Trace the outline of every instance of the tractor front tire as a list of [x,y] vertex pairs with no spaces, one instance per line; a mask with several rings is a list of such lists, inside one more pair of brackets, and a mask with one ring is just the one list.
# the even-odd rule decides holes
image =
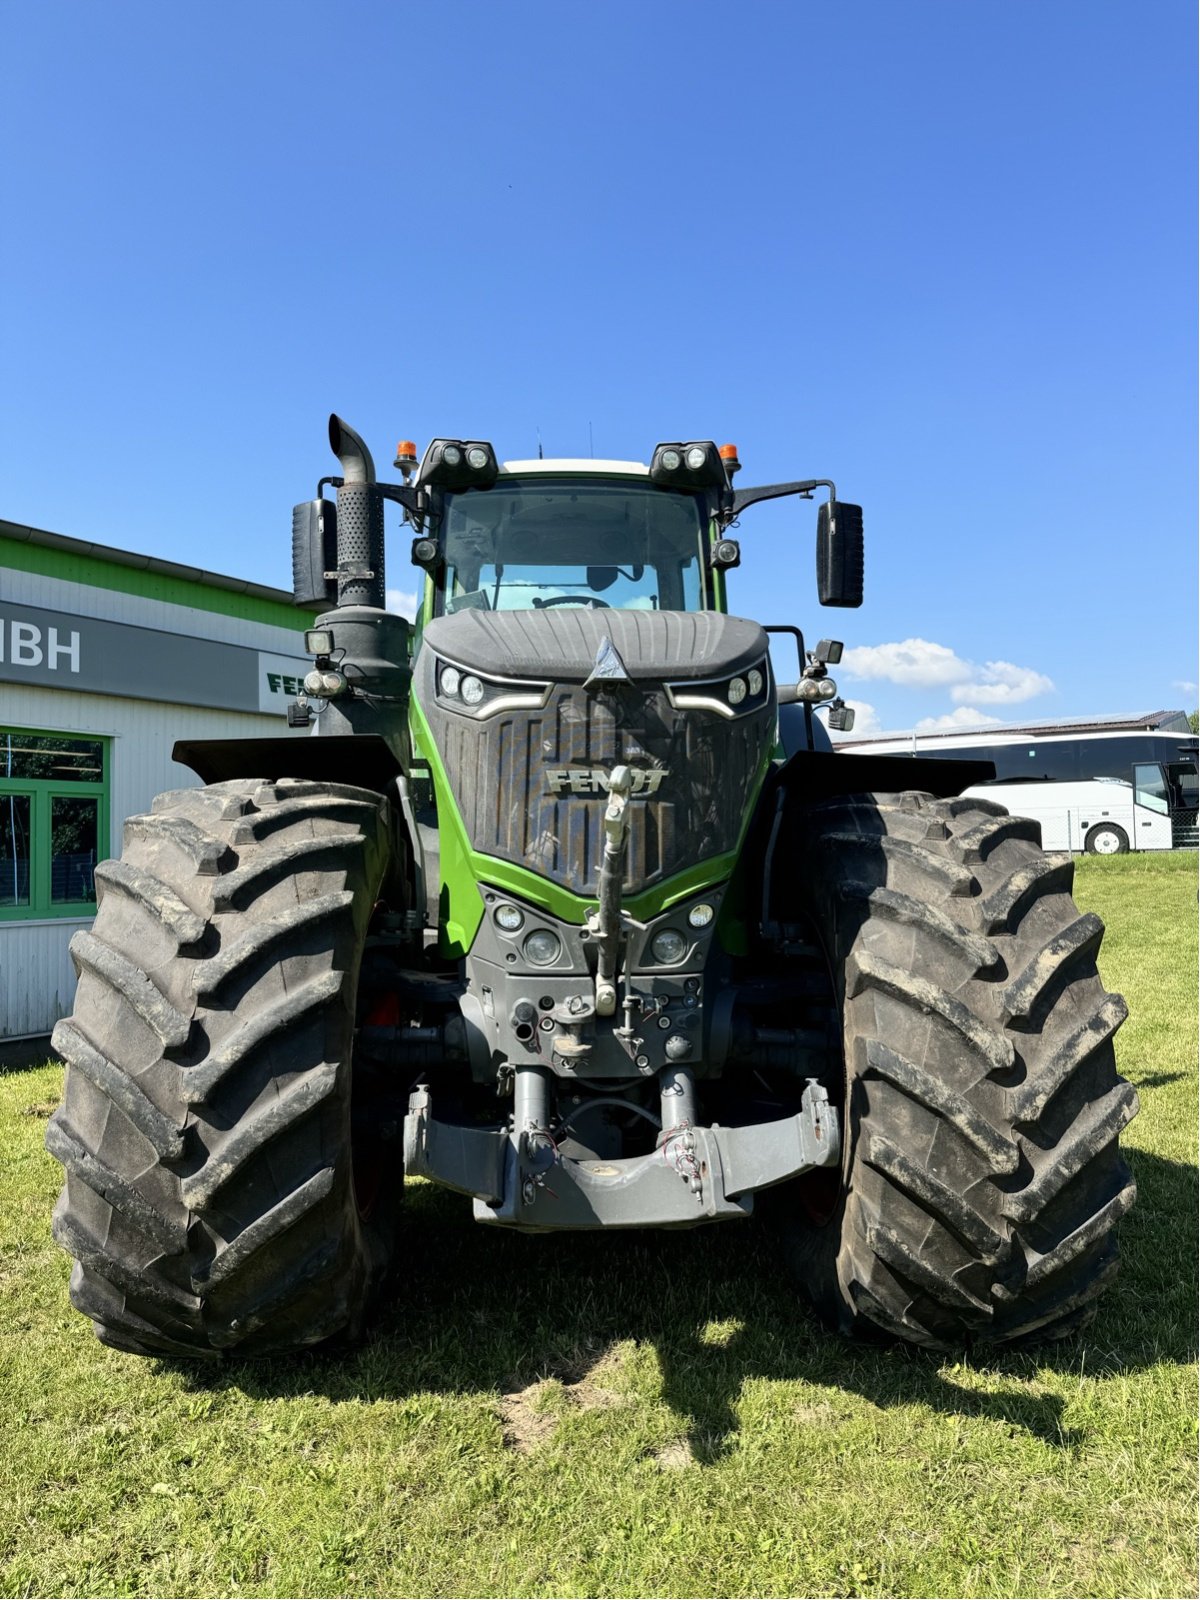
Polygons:
[[351,1078],[356,991],[367,926],[390,861],[388,804],[370,791],[314,782],[238,780],[159,796],[151,813],[126,822],[124,855],[97,868],[98,910],[92,931],[76,933],[70,948],[79,978],[74,1014],[57,1025],[52,1042],[68,1063],[63,1102],[48,1124],[47,1147],[67,1171],[52,1231],[75,1260],[70,1295],[105,1343],[140,1354],[214,1358],[299,1348],[357,1328],[386,1276],[399,1193],[399,1151],[376,1143],[381,1129]]
[[1137,1110],[1137,1094],[1116,1072],[1112,1037],[1127,1013],[1122,998],[1104,991],[1095,966],[1103,925],[1072,903],[1072,860],[1042,853],[1037,826],[986,802],[908,794],[851,797],[815,807],[795,848],[792,883],[823,947],[844,1030],[841,1181],[814,1176],[790,1186],[785,1227],[791,1261],[821,1317],[844,1333],[875,1338],[883,1334],[941,1350],[1063,1336],[1086,1320],[1116,1268],[1115,1226],[1137,1193],[1116,1138]]

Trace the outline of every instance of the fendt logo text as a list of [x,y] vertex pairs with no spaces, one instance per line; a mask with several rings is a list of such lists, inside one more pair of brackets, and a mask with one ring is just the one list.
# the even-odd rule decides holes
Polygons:
[[[610,774],[601,768],[559,768],[546,768],[546,778],[550,792],[557,794],[594,795],[608,793],[610,788]],[[631,797],[647,796],[656,793],[669,772],[662,768],[649,769],[631,768]]]

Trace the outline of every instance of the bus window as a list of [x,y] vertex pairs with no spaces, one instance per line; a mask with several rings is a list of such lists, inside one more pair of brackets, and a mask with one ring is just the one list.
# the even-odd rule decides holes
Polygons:
[[1081,741],[1079,747],[1087,770],[1081,773],[1082,777],[1116,779],[1129,782],[1131,764],[1136,756],[1151,757],[1157,753],[1152,749],[1148,750],[1140,739],[1124,739],[1108,737]]
[[1002,747],[1003,754],[996,753],[993,757],[996,761],[998,778],[1002,781],[1015,782],[1053,782],[1076,781],[1081,775],[1078,753],[1073,745],[1051,741],[1034,744],[1015,743]]
[[1169,763],[1166,767],[1168,790],[1172,810],[1196,811],[1198,798],[1197,768],[1194,761]]
[[1157,764],[1138,765],[1134,768],[1135,803],[1162,814],[1168,814],[1170,809],[1166,780],[1161,766]]

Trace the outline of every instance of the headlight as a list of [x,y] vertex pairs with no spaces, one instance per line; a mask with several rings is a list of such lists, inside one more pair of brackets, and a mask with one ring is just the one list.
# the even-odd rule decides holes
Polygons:
[[704,466],[707,460],[707,452],[699,446],[692,446],[686,453],[685,459],[687,467],[695,472]]
[[692,907],[688,913],[688,922],[693,928],[700,929],[706,927],[712,922],[714,915],[714,907],[708,903],[700,903]]
[[551,693],[551,684],[485,677],[481,672],[435,660],[433,670],[434,689],[441,705],[459,716],[468,715],[477,721],[511,709],[544,707]]
[[735,677],[729,683],[727,689],[727,697],[730,704],[735,706],[739,705],[745,700],[747,693],[747,682],[740,677]]
[[456,444],[448,444],[443,447],[441,459],[447,466],[458,466],[462,460],[462,452]]
[[493,913],[494,920],[499,928],[508,933],[518,931],[524,923],[524,915],[517,906],[505,903],[496,907]]
[[550,966],[558,959],[561,952],[561,942],[556,934],[548,930],[535,930],[526,937],[522,947],[525,957],[531,964],[542,967]]
[[749,692],[752,697],[756,697],[762,691],[764,684],[763,674],[756,669],[752,669],[747,676]]
[[487,466],[489,459],[487,451],[478,446],[473,446],[467,449],[467,462],[472,469],[480,470]]
[[669,449],[662,451],[659,462],[663,468],[670,471],[674,471],[678,469],[681,463],[681,455],[677,450]]
[[651,951],[656,962],[663,965],[674,965],[683,959],[688,949],[688,942],[679,931],[667,928],[655,935],[651,943]]

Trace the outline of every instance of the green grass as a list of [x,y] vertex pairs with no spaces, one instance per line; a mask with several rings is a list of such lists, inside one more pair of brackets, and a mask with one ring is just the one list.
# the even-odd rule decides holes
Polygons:
[[0,1408],[0,1590],[6,1594],[1171,1596],[1195,1594],[1196,858],[1147,856],[1084,861],[1076,897],[1109,923],[1101,964],[1108,986],[1125,992],[1133,1015],[1118,1039],[1122,1068],[1140,1090],[1143,1109],[1126,1138],[1141,1196],[1123,1227],[1124,1271],[1093,1325],[1076,1340],[1025,1354],[956,1362],[906,1350],[856,1350],[819,1330],[801,1307],[753,1226],[671,1235],[521,1239],[476,1229],[458,1197],[414,1185],[403,1291],[366,1346],[339,1360],[324,1356],[199,1372],[106,1351],[67,1302],[68,1262],[47,1231],[60,1171],[42,1149],[44,1120],[60,1089],[55,1068],[0,1075]]

